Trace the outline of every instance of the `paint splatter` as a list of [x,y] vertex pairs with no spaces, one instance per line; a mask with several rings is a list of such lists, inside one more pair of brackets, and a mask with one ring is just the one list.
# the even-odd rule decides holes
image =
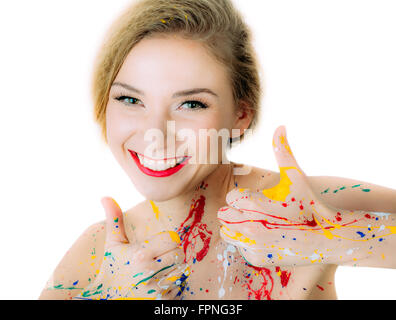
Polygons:
[[[211,240],[212,232],[208,230],[207,225],[201,222],[204,214],[205,198],[202,194],[198,200],[193,199],[188,216],[185,220],[181,225],[177,231],[180,237],[182,246],[185,254],[185,262],[189,262],[195,258],[198,262],[202,260],[207,254],[209,249],[209,245]],[[201,248],[197,248],[198,240],[200,240]]]

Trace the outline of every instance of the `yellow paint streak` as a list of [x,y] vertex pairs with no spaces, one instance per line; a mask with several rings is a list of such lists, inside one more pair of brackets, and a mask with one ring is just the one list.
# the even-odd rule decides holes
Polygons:
[[177,276],[172,276],[167,278],[165,279],[172,282],[174,282],[176,281],[180,278]]
[[179,236],[176,232],[172,231],[169,231],[169,234],[172,240],[173,241],[179,244],[180,242],[181,244],[181,240]]
[[325,237],[329,239],[333,239],[334,236],[333,235],[329,230],[323,228],[323,227],[320,223],[315,217],[314,215],[313,218],[314,218],[316,222],[322,230]]
[[225,236],[233,240],[235,240],[239,242],[245,243],[249,245],[253,245],[256,244],[256,241],[245,236],[243,234],[239,232],[235,232],[231,230],[224,226],[222,226],[220,230]]
[[150,203],[152,207],[154,213],[157,220],[159,220],[159,214],[160,214],[158,206],[156,206],[156,204],[151,200],[150,199]]
[[280,141],[281,143],[290,155],[294,157],[291,150],[289,145],[285,136],[281,135],[280,137]]
[[113,199],[112,199],[116,206],[121,210],[121,209],[117,202]]
[[396,234],[396,226],[387,226],[389,227],[385,227],[390,230],[391,234]]
[[287,170],[294,169],[298,170],[302,175],[302,172],[296,167],[280,167],[280,180],[279,184],[272,188],[262,190],[262,193],[268,198],[272,200],[284,202],[289,194],[290,194],[290,185],[292,185],[292,183],[286,172]]
[[[387,236],[392,234],[396,234],[396,226],[387,226],[386,228],[390,230],[390,233],[386,234],[379,235],[374,237],[368,237],[364,239],[352,239],[337,235],[333,234],[328,230],[323,228],[319,222],[314,216],[314,218],[317,223],[321,228],[324,234],[328,239],[337,238],[345,240],[353,241],[358,242],[363,242],[376,239],[379,238],[383,238]],[[344,226],[337,224],[333,223],[321,215],[315,210],[314,206],[312,206],[312,208],[318,216],[319,216],[327,223],[332,226],[331,230],[334,229],[353,229],[351,228],[360,229],[367,229],[367,226],[359,226],[355,225],[351,226]],[[378,229],[382,227],[380,227],[369,227],[372,229]],[[313,230],[307,230],[312,232],[316,232]]]

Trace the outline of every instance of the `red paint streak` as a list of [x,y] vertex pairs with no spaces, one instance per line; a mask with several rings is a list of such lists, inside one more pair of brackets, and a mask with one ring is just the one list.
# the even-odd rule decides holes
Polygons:
[[337,212],[336,219],[337,221],[341,221],[342,220],[341,215],[341,213],[339,212]]
[[310,205],[314,205],[316,203],[312,200],[310,203]]
[[[271,229],[294,230],[308,230],[305,228],[300,228],[305,226],[311,228],[311,230],[333,229],[335,228],[332,225],[328,226],[317,227],[317,223],[312,213],[312,220],[308,220],[306,217],[304,222],[299,222],[293,221],[283,217],[279,217],[272,215],[267,214],[255,210],[241,209],[242,211],[247,212],[253,212],[260,213],[267,216],[284,221],[289,223],[284,223],[270,222],[267,220],[256,220],[248,219],[250,220],[232,221],[228,221],[221,218],[218,219],[228,224],[236,224],[256,222],[260,223],[267,229]],[[342,224],[343,227],[347,226],[359,221],[355,219],[355,220]]]
[[275,270],[276,270],[277,273],[281,272],[280,277],[282,287],[286,287],[287,286],[290,279],[291,273],[292,272],[283,271],[277,266]]
[[315,285],[322,291],[324,291],[324,288],[319,285]]
[[303,205],[300,205],[299,209],[300,207],[300,210],[302,210],[304,209]]
[[365,214],[365,218],[371,219],[371,216],[369,214]]
[[283,207],[287,207],[289,205],[286,203],[282,203],[282,204]]
[[[212,232],[207,229],[207,225],[202,223],[201,222],[204,212],[205,202],[205,198],[202,194],[199,199],[195,201],[193,200],[188,216],[185,220],[181,225],[177,231],[181,239],[181,244],[183,248],[185,255],[185,263],[189,261],[194,257],[194,253],[197,261],[201,261],[208,253]],[[201,240],[202,244],[202,248],[198,251],[194,250],[197,242],[197,238]],[[188,220],[193,219],[190,225],[185,226]]]
[[[248,267],[252,268],[258,272],[261,277],[262,275],[262,280],[261,287],[256,290],[252,288],[252,286],[253,280],[251,275],[250,279],[247,281],[246,285],[249,291],[248,294],[248,299],[252,299],[251,298],[253,295],[256,300],[263,300],[261,299],[265,298],[268,300],[272,300],[271,296],[274,284],[274,282],[269,269],[262,267],[257,267],[249,265],[248,266]],[[270,288],[266,287],[270,284]]]
[[317,225],[316,219],[315,221],[313,214],[312,216],[312,220],[310,220],[306,219],[305,221],[305,225],[312,227],[316,227]]
[[297,200],[293,197],[291,200],[293,202]]
[[[278,219],[282,220],[289,221],[289,223],[278,223],[270,222],[266,220],[254,220],[232,221],[228,221],[220,218],[218,219],[222,221],[229,224],[238,224],[248,222],[257,222],[262,224],[265,228],[270,229],[282,229],[279,227],[290,227],[303,226],[316,227],[317,225],[316,221],[315,220],[312,214],[312,220],[304,219],[306,220],[302,223],[295,223],[285,218],[281,217],[275,217]],[[291,229],[287,229],[283,228],[283,229],[288,230],[293,230]],[[249,210],[244,210],[244,211],[248,211]],[[271,216],[274,217],[276,216]]]

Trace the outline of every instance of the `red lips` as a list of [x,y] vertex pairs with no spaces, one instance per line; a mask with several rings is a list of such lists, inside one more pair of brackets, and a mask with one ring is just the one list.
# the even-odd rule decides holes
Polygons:
[[136,164],[141,171],[145,174],[149,176],[156,177],[166,177],[170,176],[174,174],[183,168],[188,162],[188,160],[192,157],[186,157],[184,161],[174,167],[161,171],[155,171],[145,167],[141,164],[136,152],[132,151],[133,150],[128,150],[130,153]]

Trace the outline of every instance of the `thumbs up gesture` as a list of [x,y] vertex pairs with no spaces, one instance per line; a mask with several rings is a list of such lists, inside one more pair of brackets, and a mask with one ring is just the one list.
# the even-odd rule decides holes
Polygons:
[[142,242],[130,242],[125,232],[122,212],[115,200],[109,197],[104,197],[102,202],[106,215],[106,234],[103,259],[99,273],[93,282],[78,295],[75,299],[174,299],[178,297],[182,291],[185,281],[189,274],[188,266],[184,262],[184,252],[179,246],[180,240],[176,232],[170,231],[162,232],[151,237]]
[[329,257],[335,257],[339,251],[337,241],[333,239],[329,222],[334,220],[337,212],[320,201],[315,195],[308,182],[307,176],[299,166],[291,150],[286,137],[285,126],[276,129],[273,139],[273,147],[277,162],[279,166],[280,181],[275,187],[255,192],[245,189],[233,189],[226,197],[227,206],[220,208],[218,212],[218,217],[222,225],[220,232],[222,239],[238,247],[241,254],[248,263],[258,267],[272,265],[299,265],[310,264],[314,262],[324,262],[323,257],[329,263]]

